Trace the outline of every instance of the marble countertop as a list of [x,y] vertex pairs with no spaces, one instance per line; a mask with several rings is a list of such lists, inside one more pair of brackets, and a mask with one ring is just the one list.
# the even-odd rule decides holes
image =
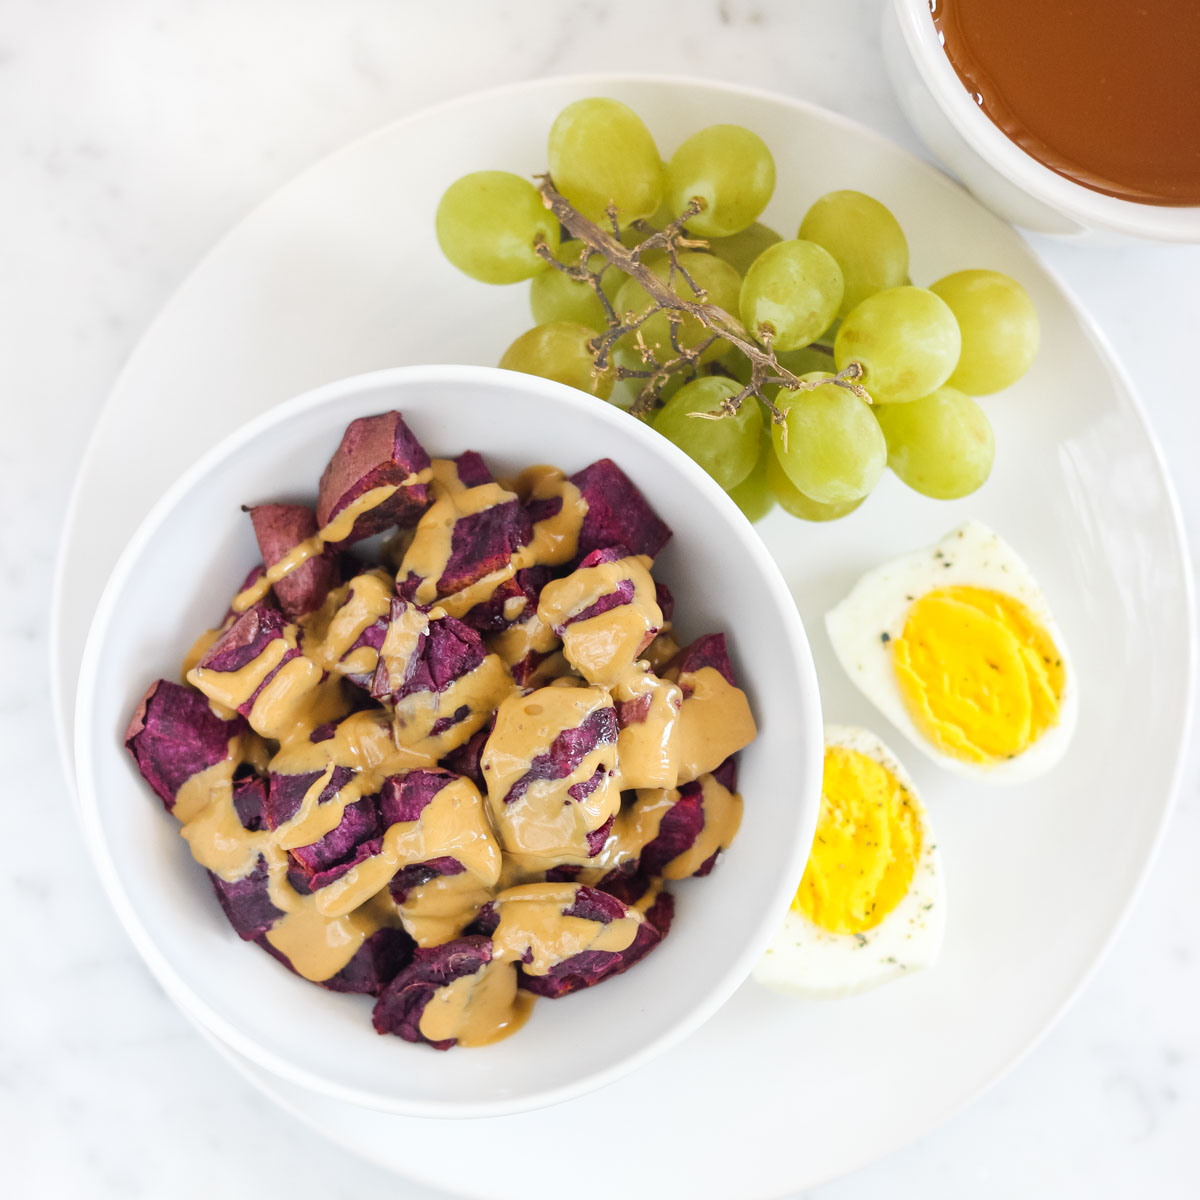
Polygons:
[[[0,485],[6,548],[0,579],[0,652],[12,681],[0,702],[10,866],[0,876],[5,987],[0,992],[0,1125],[9,1195],[266,1197],[295,1193],[298,1172],[309,1194],[335,1200],[376,1193],[416,1200],[431,1196],[323,1142],[249,1086],[201,1039],[154,984],[103,899],[75,828],[50,721],[46,634],[52,564],[74,467],[116,372],[155,313],[205,250],[249,208],[320,155],[407,112],[481,87],[551,74],[613,69],[691,75],[763,86],[829,106],[922,153],[889,93],[877,39],[879,0],[700,0],[688,6],[617,0],[540,4],[462,0],[452,8],[395,0],[215,0],[203,5],[181,0],[8,0],[0,33],[0,265],[0,356],[4,382]],[[860,1173],[806,1193],[815,1200],[957,1196],[1182,1197],[1200,1194],[1194,1135],[1200,1124],[1200,873],[1200,753],[1192,752],[1165,845],[1131,916],[1083,996],[1028,1057],[978,1101],[926,1138]],[[1194,557],[1200,525],[1195,339],[1200,323],[1200,247],[1100,249],[1035,242],[1038,252],[1070,285],[1110,339],[1141,392],[1176,478]]]

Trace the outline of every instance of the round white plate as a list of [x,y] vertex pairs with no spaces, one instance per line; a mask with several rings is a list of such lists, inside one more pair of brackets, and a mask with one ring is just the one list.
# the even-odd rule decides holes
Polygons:
[[[789,581],[812,638],[827,720],[870,725],[898,748],[925,796],[942,850],[950,902],[947,942],[938,968],[849,1001],[798,1003],[747,984],[700,1032],[659,1060],[606,1090],[543,1112],[465,1124],[389,1117],[337,1105],[272,1080],[259,1083],[327,1135],[407,1176],[469,1196],[524,1197],[535,1184],[567,1179],[577,1200],[610,1195],[615,1171],[623,1194],[758,1199],[792,1191],[855,1168],[929,1130],[1012,1064],[1066,1006],[1112,936],[1152,855],[1173,795],[1192,687],[1190,576],[1170,483],[1137,403],[1092,325],[1014,233],[938,172],[850,121],[782,97],[686,81],[604,78],[553,80],[468,98],[401,122],[317,165],[262,205],[206,258],[145,336],[105,409],[78,479],[59,572],[54,628],[59,721],[70,729],[74,678],[91,611],[111,565],[142,514],[188,462],[240,422],[285,397],[346,374],[413,361],[495,362],[510,339],[529,325],[524,286],[498,290],[470,282],[442,260],[432,236],[432,213],[443,187],[469,169],[502,168],[530,174],[544,167],[546,129],[569,100],[598,92],[626,100],[644,116],[665,151],[703,124],[736,121],[762,134],[775,153],[780,184],[765,219],[789,236],[815,197],[834,187],[861,188],[888,203],[908,233],[916,283],[968,265],[999,268],[1022,280],[1042,314],[1043,352],[1018,387],[986,402],[999,446],[993,478],[976,496],[950,504],[921,499],[889,477],[855,515],[821,527],[774,514],[758,527]],[[821,617],[861,572],[898,552],[930,542],[969,515],[993,525],[1030,562],[1073,649],[1082,695],[1079,729],[1066,761],[1042,781],[1002,790],[961,782],[909,752],[841,674],[822,632]],[[532,1157],[534,1177],[512,1165]],[[609,1152],[596,1146],[624,1128]]]

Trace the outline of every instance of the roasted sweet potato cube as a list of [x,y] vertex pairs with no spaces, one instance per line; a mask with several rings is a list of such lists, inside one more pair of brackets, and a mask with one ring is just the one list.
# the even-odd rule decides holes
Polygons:
[[144,777],[169,811],[173,809],[178,792],[187,780],[228,757],[231,740],[248,732],[248,725],[241,716],[226,721],[214,713],[206,697],[192,687],[160,679],[150,687],[139,703],[125,734],[124,743]]
[[[317,517],[307,506],[286,504],[263,504],[248,509],[265,565],[269,568],[277,564],[299,545],[317,533]],[[284,613],[294,620],[316,611],[337,582],[338,566],[336,555],[328,548],[310,557],[271,586]]]
[[320,480],[316,514],[319,525],[324,528],[348,506],[378,488],[393,486],[396,490],[356,517],[351,528],[336,540],[338,545],[346,545],[394,527],[407,528],[417,521],[429,502],[427,482],[414,478],[431,466],[428,455],[408,428],[399,412],[394,411],[354,420],[350,423]]
[[653,559],[659,554],[671,536],[671,530],[654,512],[638,488],[612,460],[606,458],[593,463],[570,478],[588,505],[578,540],[577,556],[581,559],[594,550],[624,545],[632,554],[644,554]]

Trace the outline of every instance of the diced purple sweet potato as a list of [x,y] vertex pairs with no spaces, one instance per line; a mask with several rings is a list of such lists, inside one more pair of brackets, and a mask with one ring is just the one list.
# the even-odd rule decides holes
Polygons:
[[433,769],[417,769],[387,778],[382,785],[379,796],[379,809],[384,828],[397,824],[418,821],[427,806],[442,789],[454,782],[457,777],[448,771]]
[[[317,533],[318,525],[314,512],[306,506],[286,504],[263,504],[248,509],[265,565],[269,568],[282,560],[297,546]],[[310,557],[284,577],[273,584],[272,589],[284,613],[294,620],[316,611],[337,582],[338,562],[335,552],[326,547],[321,553]]]
[[737,791],[738,770],[736,756],[730,756],[711,773],[714,779],[728,791],[732,793]]
[[548,750],[530,760],[530,769],[515,782],[504,797],[504,803],[509,804],[519,799],[535,781],[545,779],[551,780],[565,778],[574,772],[586,756],[598,746],[616,743],[618,728],[615,710],[610,707],[601,707],[588,714],[579,726],[563,730],[555,737]]
[[[358,863],[379,852],[382,832],[377,797],[366,796],[346,806],[339,824],[312,844],[290,850],[291,858],[305,874],[312,888],[325,886]],[[271,772],[265,814],[270,828],[277,829],[296,815],[308,790],[323,776],[321,771],[293,775]],[[352,780],[355,772],[348,767],[334,766],[330,779],[317,798],[317,806],[334,802],[338,792]]]
[[[403,929],[385,925],[368,936],[345,967],[329,979],[317,982],[319,986],[334,992],[379,996],[400,971],[407,967],[412,958],[414,943]],[[296,971],[287,956],[273,946],[264,935],[255,939],[256,943],[291,971]]]
[[414,481],[413,477],[430,466],[429,456],[408,428],[399,412],[394,411],[358,419],[350,423],[320,480],[316,516],[320,526],[325,527],[347,506],[369,491],[386,486],[394,486],[398,489],[385,500],[358,517],[348,535],[337,544],[344,545],[395,527],[406,528],[416,523],[429,501],[427,483]]
[[267,783],[249,766],[244,765],[235,772],[232,789],[234,810],[241,825],[248,831],[257,832],[266,827],[266,803],[268,790]]
[[[639,926],[632,944],[623,951],[584,951],[552,966],[546,974],[534,975],[519,969],[518,986],[539,996],[555,998],[592,986],[626,970],[642,958],[662,940],[662,933],[647,919]],[[610,894],[591,887],[577,887],[574,904],[564,911],[564,915],[606,924],[629,915],[630,909],[621,900]]]
[[483,634],[500,632],[527,618],[536,611],[538,598],[542,589],[552,576],[548,567],[532,567],[519,570],[512,578],[499,585],[487,600],[476,605],[463,616],[463,622]]
[[424,1042],[442,1051],[455,1044],[455,1039],[431,1041],[420,1032],[421,1015],[437,990],[462,977],[475,974],[493,958],[490,938],[480,935],[469,935],[436,947],[415,949],[410,963],[396,975],[380,995],[373,1012],[374,1027],[381,1034],[393,1034],[413,1043]]
[[472,488],[494,482],[494,478],[481,455],[475,451],[466,451],[453,460],[459,480],[464,488]]
[[[434,596],[421,592],[422,602],[429,602],[452,595],[468,587],[484,577],[508,566],[514,554],[532,539],[532,524],[528,514],[518,499],[513,498],[458,517],[451,533],[450,554],[441,575],[434,583]],[[397,591],[402,598],[413,599],[426,581],[403,560],[399,569]]]
[[[394,703],[407,696],[422,692],[442,692],[464,675],[478,667],[489,654],[479,633],[456,618],[444,616],[429,620],[427,630],[417,638],[414,650],[403,663],[389,657],[384,644],[371,688],[372,697]],[[411,606],[407,600],[395,599],[392,604],[390,621],[399,623]]]
[[207,872],[219,903],[233,929],[243,940],[255,940],[264,935],[283,914],[272,902],[268,886],[268,871],[266,862],[260,855],[253,870],[247,875],[235,881],[226,881],[213,872]]
[[705,667],[711,667],[718,671],[730,685],[736,686],[733,670],[726,646],[725,634],[716,632],[697,639],[679,651],[668,667],[674,677],[684,674],[693,673]]
[[193,688],[166,680],[160,680],[151,685],[138,705],[124,735],[124,743],[144,777],[169,811],[173,809],[178,791],[189,778],[227,758],[230,740],[249,729],[242,717],[224,720],[213,712],[206,697]]
[[576,555],[581,559],[594,550],[624,545],[633,553],[656,557],[671,536],[671,530],[653,511],[640,491],[616,464],[606,458],[597,461],[571,477],[588,507],[579,535]]
[[[215,675],[233,675],[261,655],[274,640],[283,638],[289,623],[281,611],[261,606],[253,606],[245,611],[208,649],[198,662],[197,670]],[[275,665],[250,693],[236,704],[237,711],[244,716],[249,715],[259,694],[282,666],[302,653],[297,646],[289,646]],[[197,684],[204,691],[205,683],[200,679]]]
[[647,874],[661,875],[668,864],[691,847],[704,827],[703,795],[701,785],[696,782],[683,785],[679,790],[678,799],[663,816],[656,837],[643,848],[639,861],[640,869]]
[[482,793],[486,792],[487,787],[481,764],[481,758],[488,738],[494,726],[494,716],[464,743],[443,757],[440,765],[450,772],[470,779]]

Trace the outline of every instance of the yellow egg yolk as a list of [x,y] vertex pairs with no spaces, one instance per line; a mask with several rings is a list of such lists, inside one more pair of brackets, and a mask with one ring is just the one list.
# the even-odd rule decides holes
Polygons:
[[821,808],[812,851],[792,906],[821,928],[836,934],[855,934],[874,927],[892,911],[909,889],[921,850],[921,828],[910,793],[889,770],[864,753],[840,747],[827,747],[825,754]]
[[1000,592],[968,587],[955,587],[930,591],[909,607],[902,635],[893,642],[893,661],[901,694],[916,726],[941,752],[971,763],[990,764],[1021,754],[1058,721],[1065,677],[1062,660],[1052,640],[1020,602]]

